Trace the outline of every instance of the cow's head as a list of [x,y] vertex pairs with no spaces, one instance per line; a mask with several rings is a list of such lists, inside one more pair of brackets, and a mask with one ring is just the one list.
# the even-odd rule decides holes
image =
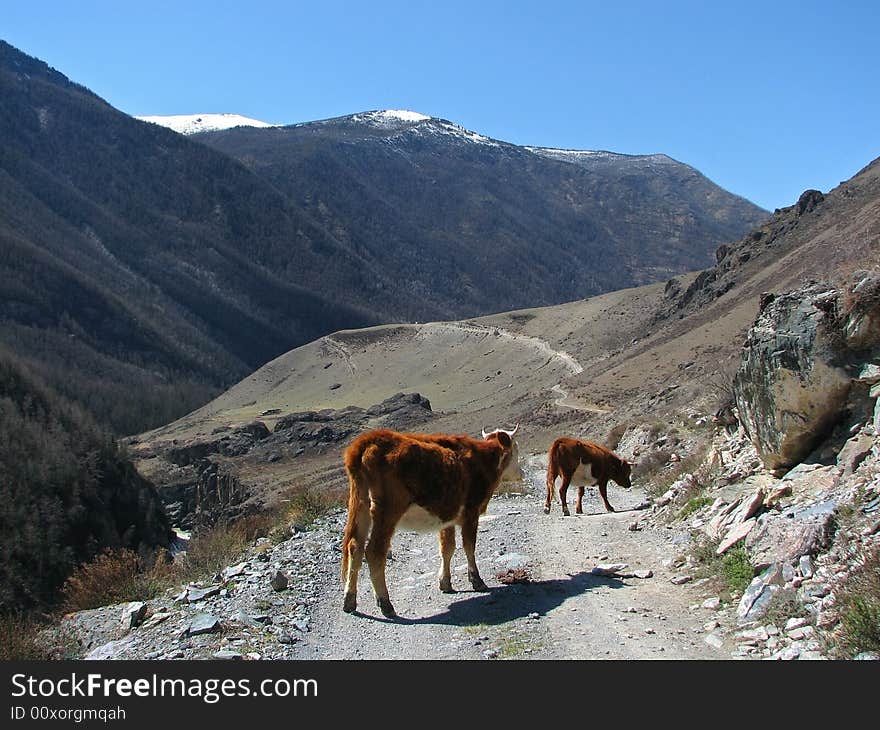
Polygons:
[[519,461],[518,446],[514,436],[518,430],[519,424],[512,430],[498,429],[488,432],[483,428],[482,435],[485,440],[495,440],[505,449],[505,453],[502,457],[502,464],[509,451],[509,456],[503,469],[501,476],[502,481],[521,481],[524,477]]
[[624,459],[620,459],[617,475],[614,477],[614,481],[618,483],[621,487],[629,488],[632,486],[631,481],[631,473],[633,465],[632,463]]

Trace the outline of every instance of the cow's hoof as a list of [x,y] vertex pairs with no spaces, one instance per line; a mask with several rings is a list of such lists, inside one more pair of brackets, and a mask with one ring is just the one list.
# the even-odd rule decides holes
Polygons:
[[397,616],[396,612],[394,608],[389,599],[378,598],[377,603],[383,615],[388,618],[396,618]]
[[550,507],[544,507],[544,514],[549,514],[550,512]]
[[441,580],[440,586],[440,590],[442,593],[451,594],[456,593],[456,591],[452,586],[451,582],[444,584]]
[[357,599],[356,594],[346,594],[344,598],[343,611],[347,613],[351,613],[355,611],[357,606]]
[[576,512],[576,514],[583,514],[583,510],[581,509],[577,509]]
[[486,592],[491,591],[489,587],[481,578],[477,577],[478,578],[471,578],[470,580],[473,590],[479,592]]
[[563,516],[567,516],[566,517],[570,516],[570,512],[567,510],[563,510]]
[[612,512],[612,513],[616,511],[614,508],[609,505],[606,507],[606,511],[608,512]]

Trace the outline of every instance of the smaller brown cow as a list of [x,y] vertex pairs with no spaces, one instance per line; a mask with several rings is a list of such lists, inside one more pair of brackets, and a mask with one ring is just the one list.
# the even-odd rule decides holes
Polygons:
[[607,498],[607,484],[610,479],[623,487],[631,488],[631,464],[608,449],[595,443],[567,437],[562,437],[555,440],[549,450],[546,484],[546,498],[544,512],[549,514],[555,490],[555,481],[558,476],[562,477],[559,494],[564,517],[570,515],[566,500],[567,489],[573,480],[579,482],[576,513],[583,514],[582,502],[586,485],[597,485],[605,507],[608,512],[615,512]]

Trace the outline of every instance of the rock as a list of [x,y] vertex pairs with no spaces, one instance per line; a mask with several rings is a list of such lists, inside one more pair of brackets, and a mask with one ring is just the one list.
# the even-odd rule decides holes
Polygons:
[[191,587],[187,590],[185,598],[187,603],[192,603],[204,600],[218,595],[221,589],[220,585],[216,585],[205,588]]
[[749,629],[737,632],[735,635],[743,643],[748,643],[750,642],[755,644],[766,641],[770,638],[768,633],[764,627],[759,627],[755,629]]
[[142,624],[144,630],[150,629],[168,619],[172,614],[166,611],[157,611]]
[[843,468],[843,476],[846,477],[854,472],[866,457],[870,455],[874,444],[874,437],[865,433],[858,433],[847,441],[837,456],[837,464]]
[[784,497],[792,496],[792,489],[791,485],[785,485],[772,491],[766,499],[764,503],[767,508],[777,508]]
[[639,579],[648,579],[653,577],[653,571],[649,569],[640,569],[633,572],[633,576]]
[[762,310],[748,333],[740,367],[734,379],[734,395],[741,422],[767,469],[788,469],[797,464],[818,445],[845,413],[851,379],[838,363],[846,358],[840,351],[840,326],[836,319],[836,305],[821,298],[830,294],[836,298],[836,291],[831,287],[812,284],[799,290],[778,296]]
[[213,656],[215,659],[222,660],[239,660],[243,658],[243,655],[239,652],[233,650],[223,649],[214,653]]
[[861,652],[852,658],[853,660],[864,661],[876,661],[880,660],[880,655],[876,652]]
[[120,622],[125,630],[129,630],[140,625],[146,616],[147,610],[147,606],[145,602],[135,601],[125,604],[120,618]]
[[802,617],[792,617],[787,621],[783,630],[787,633],[793,630],[801,628],[809,624],[809,619]]
[[483,655],[485,659],[496,659],[499,655],[499,650],[492,648],[483,651]]
[[593,567],[590,572],[592,575],[601,576],[613,576],[620,573],[627,568],[627,563],[607,564],[602,564],[600,563]]
[[704,637],[704,642],[710,646],[716,649],[721,649],[723,646],[723,639],[713,632]]
[[529,562],[530,558],[526,555],[517,553],[506,553],[496,558],[494,562],[509,570],[515,570],[525,568]]
[[754,577],[741,598],[737,610],[737,616],[740,623],[746,623],[760,619],[766,612],[768,605],[774,594],[780,590],[780,585],[784,582],[782,576],[782,567],[779,563],[769,566],[761,575]]
[[756,520],[750,519],[742,523],[733,526],[719,544],[716,550],[717,555],[722,555],[740,541],[747,537],[756,524]]
[[816,553],[828,544],[833,533],[833,525],[834,515],[837,504],[835,500],[828,500],[803,507],[791,507],[779,513],[765,513],[758,519],[756,527],[747,535],[746,544],[752,565],[756,570],[760,570],[771,564],[792,562],[803,555]]
[[798,561],[798,568],[800,575],[804,578],[809,578],[813,576],[813,567],[811,559],[809,555],[802,555]]
[[712,597],[705,600],[701,605],[701,607],[706,609],[715,611],[719,609],[721,604],[720,598],[716,597]]
[[642,530],[642,526],[638,520],[635,521],[629,524],[628,529],[629,531],[633,531],[633,532]]
[[676,575],[670,578],[670,582],[675,585],[682,585],[691,581],[692,580],[692,576],[684,574],[679,574],[681,575]]
[[241,575],[245,572],[247,565],[246,561],[241,563],[224,568],[221,574],[223,580],[226,581]]
[[804,640],[810,638],[816,633],[812,626],[802,626],[804,627],[796,628],[786,633],[788,637],[793,640]]
[[125,638],[108,642],[97,647],[84,656],[84,660],[104,660],[115,659],[120,653],[124,649],[133,642],[133,637],[125,637]]
[[675,497],[675,492],[671,489],[665,492],[656,502],[656,506],[662,507],[670,503]]
[[187,635],[196,635],[215,632],[219,630],[221,625],[219,619],[212,615],[205,613],[197,613],[191,620],[187,630]]
[[288,578],[282,571],[276,571],[270,580],[270,584],[273,590],[277,592],[284,591],[288,586]]
[[796,204],[796,215],[799,216],[812,211],[818,205],[824,201],[825,197],[819,190],[812,189],[808,189],[801,194]]

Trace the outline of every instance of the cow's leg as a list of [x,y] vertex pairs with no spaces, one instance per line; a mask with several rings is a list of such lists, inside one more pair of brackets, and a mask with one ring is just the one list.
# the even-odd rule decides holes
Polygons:
[[563,474],[563,480],[559,490],[560,499],[564,516],[571,516],[566,501],[567,490],[571,481],[572,476]]
[[550,475],[552,472],[548,474],[546,482],[546,496],[544,508],[544,513],[549,514],[551,510],[552,498],[554,496],[555,486],[556,474]]
[[585,486],[578,486],[578,494],[576,510],[576,514],[583,514],[583,504],[582,504],[585,491]]
[[353,532],[347,544],[343,545],[342,549],[348,551],[349,558],[345,589],[343,611],[350,613],[356,610],[357,602],[357,586],[358,576],[363,560],[368,534],[370,530],[371,520],[369,503],[361,502],[358,506],[354,520]]
[[455,527],[452,525],[439,531],[439,541],[441,560],[441,564],[439,574],[439,586],[441,591],[445,593],[454,593],[455,591],[452,586],[450,569],[451,561],[455,548]]
[[475,558],[475,550],[477,530],[479,516],[476,513],[472,516],[465,517],[461,526],[463,548],[466,554],[468,565],[468,577],[472,586],[475,591],[488,591],[489,587],[485,583],[481,577],[478,570]]
[[599,491],[605,507],[607,512],[615,512],[615,509],[612,507],[607,498],[607,481],[599,481]]
[[365,552],[370,571],[370,575],[378,606],[385,616],[391,618],[396,617],[396,613],[390,600],[385,579],[385,571],[387,554],[395,527],[404,510],[391,509],[387,506],[377,509],[375,503],[371,511],[373,524],[369,541],[366,546]]

